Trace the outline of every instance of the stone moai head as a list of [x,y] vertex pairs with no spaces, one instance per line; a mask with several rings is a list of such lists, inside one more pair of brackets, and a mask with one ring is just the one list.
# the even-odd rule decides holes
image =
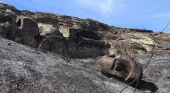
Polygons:
[[132,81],[136,79],[137,77],[139,82],[142,80],[143,73],[142,75],[142,68],[141,64],[137,63],[136,63],[133,61],[129,61],[125,59],[122,59],[121,56],[113,57],[115,56],[108,56],[104,57],[101,61],[101,72],[104,74],[109,74],[109,75],[117,77],[125,81]]

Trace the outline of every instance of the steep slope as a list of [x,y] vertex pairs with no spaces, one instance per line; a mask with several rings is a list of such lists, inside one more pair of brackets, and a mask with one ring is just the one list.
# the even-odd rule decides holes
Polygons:
[[[9,92],[10,93],[28,93],[32,92],[37,93],[60,93],[64,92],[91,93],[91,92],[98,93],[117,93],[126,86],[122,80],[118,77],[109,76],[101,74],[101,65],[100,63],[104,55],[116,56],[121,55],[122,59],[126,59],[130,63],[132,58],[142,66],[144,70],[142,79],[137,91],[139,93],[143,91],[161,93],[168,93],[170,89],[169,84],[170,72],[170,35],[163,33],[155,33],[151,30],[128,28],[122,28],[107,25],[91,19],[80,19],[76,17],[42,12],[32,12],[25,10],[18,10],[14,7],[8,4],[0,3],[0,47],[0,86],[0,91],[3,93]],[[132,93],[135,88],[129,87],[122,92],[126,93]],[[77,58],[70,61],[69,65],[65,65],[69,59],[68,57]],[[144,69],[150,57],[151,60],[147,68]],[[154,54],[152,58],[152,53]]]
[[[26,45],[37,48],[49,51],[60,54],[66,56],[71,56],[73,52],[75,54],[71,57],[78,58],[94,58],[96,57],[111,54],[117,55],[122,54],[126,56],[125,47],[130,56],[138,55],[142,55],[146,54],[151,51],[153,46],[155,45],[153,52],[157,54],[161,54],[170,55],[170,43],[169,45],[170,35],[162,33],[154,33],[150,30],[127,28],[122,28],[110,26],[107,25],[94,20],[88,19],[80,19],[76,17],[41,12],[32,12],[24,10],[22,11],[16,9],[13,6],[1,3],[0,8],[1,13],[0,16],[1,20],[0,21],[1,25],[0,34],[4,37]],[[75,47],[77,52],[74,52]],[[85,55],[79,55],[83,53]]]
[[[83,63],[81,63],[75,60],[72,60],[70,64],[66,65],[67,60],[64,59],[60,56],[56,54],[51,54],[53,53],[39,51],[29,47],[10,41],[0,37],[0,88],[0,92],[3,93],[106,93],[115,93],[119,92],[122,88],[126,86],[126,85],[115,80],[110,79],[104,76],[100,73],[99,72],[89,68],[85,68]],[[129,87],[129,88],[124,91],[131,93],[132,91],[133,93],[133,88]]]

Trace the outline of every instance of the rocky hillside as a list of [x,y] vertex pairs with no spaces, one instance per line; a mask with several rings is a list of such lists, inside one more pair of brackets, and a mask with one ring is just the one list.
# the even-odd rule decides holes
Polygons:
[[[128,28],[122,28],[107,25],[91,19],[82,19],[75,17],[49,13],[39,12],[32,12],[25,10],[19,10],[9,4],[0,3],[0,48],[1,46],[0,55],[0,76],[1,74],[0,83],[0,91],[3,93],[53,93],[93,93],[118,93],[125,87],[124,83],[128,84],[132,81],[139,77],[140,82],[138,83],[136,92],[148,92],[167,93],[170,89],[169,85],[170,81],[170,61],[168,61],[170,57],[170,35],[163,33],[155,33],[151,30]],[[135,90],[131,87],[135,87],[136,82],[122,92],[127,93],[131,93]],[[69,64],[65,65],[71,57],[76,59],[71,60]],[[146,63],[152,58],[147,68],[145,69]],[[144,71],[141,70],[143,66]],[[120,55],[122,57],[116,57]],[[110,55],[106,57],[105,55]],[[133,65],[137,63],[137,65]]]
[[[21,11],[10,5],[5,4],[1,3],[0,8],[0,21],[1,25],[0,34],[4,37],[17,42],[33,47],[53,52],[66,56],[70,56],[75,47],[76,51],[73,57],[78,58],[92,58],[108,54],[113,55],[111,54],[117,55],[121,53],[125,55],[124,50],[122,43],[126,46],[126,49],[131,56],[136,55],[143,55],[152,50],[153,45],[156,45],[154,49],[154,53],[159,54],[163,54],[170,55],[170,44],[168,40],[170,40],[170,35],[163,34],[159,33],[154,33],[150,30],[135,29],[129,28],[122,28],[110,26],[90,19],[80,19],[76,17],[55,14],[40,12],[32,12],[24,10]],[[78,55],[82,53],[85,55]],[[79,42],[81,44],[78,46]]]

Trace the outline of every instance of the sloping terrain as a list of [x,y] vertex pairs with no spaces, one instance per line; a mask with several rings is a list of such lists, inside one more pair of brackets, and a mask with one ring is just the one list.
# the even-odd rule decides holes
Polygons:
[[[1,37],[0,38],[0,77],[0,92],[3,93],[116,93],[123,89],[126,85],[115,80],[106,77],[99,72],[94,70],[89,67],[85,67],[84,64],[79,62],[80,61],[73,60],[69,63],[71,64],[66,65],[67,61],[66,58],[64,59],[60,56],[59,55],[47,52],[43,52],[23,45],[7,40]],[[124,93],[128,92],[131,93],[133,92],[133,88],[129,87],[130,88],[126,89]]]
[[[125,47],[130,56],[139,55],[144,55],[151,51],[153,46],[155,46],[153,52],[157,54],[161,54],[170,55],[170,46],[169,42],[170,38],[170,35],[162,33],[154,33],[150,30],[141,29],[125,28],[121,28],[107,25],[91,19],[80,19],[76,17],[67,16],[63,15],[49,13],[39,12],[32,12],[25,10],[18,10],[14,7],[10,5],[1,3],[0,6],[0,24],[1,22],[0,29],[0,35],[11,40],[33,47],[49,51],[66,56],[71,56],[76,47],[76,51],[72,57],[77,58],[95,58],[99,56],[108,55],[113,55],[111,54],[117,55],[122,54],[126,56]],[[79,55],[83,53],[85,55]]]
[[[18,10],[14,7],[8,4],[0,3],[0,73],[0,92],[3,93],[94,93],[117,93],[127,86],[122,80],[119,80],[120,77],[110,77],[101,73],[101,65],[100,63],[104,55],[110,55],[115,56],[122,55],[122,58],[132,62],[131,57],[144,68],[142,80],[138,86],[136,92],[140,92],[167,93],[170,91],[170,43],[170,35],[163,33],[155,33],[150,30],[130,28],[122,28],[107,25],[91,19],[80,19],[76,17],[42,12],[32,12],[25,10]],[[135,90],[134,86],[125,89],[122,93],[131,93]],[[150,62],[146,69],[147,62]],[[66,64],[70,59],[70,63]]]

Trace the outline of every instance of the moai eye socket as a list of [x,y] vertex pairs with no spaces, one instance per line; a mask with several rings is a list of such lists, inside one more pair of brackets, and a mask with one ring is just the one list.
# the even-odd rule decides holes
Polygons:
[[125,64],[121,63],[123,62],[118,59],[115,59],[114,66],[114,70],[119,71],[121,71],[123,69],[124,65]]

